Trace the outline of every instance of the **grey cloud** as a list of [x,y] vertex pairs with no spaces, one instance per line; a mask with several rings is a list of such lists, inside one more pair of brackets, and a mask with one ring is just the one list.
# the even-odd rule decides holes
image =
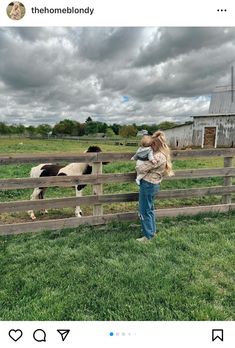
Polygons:
[[23,41],[27,41],[31,43],[35,43],[37,41],[44,40],[48,40],[48,38],[57,36],[55,37],[59,38],[66,37],[67,32],[67,28],[60,28],[40,27],[12,27],[7,29],[8,34],[13,38],[15,38],[14,37]]
[[190,52],[197,50],[218,47],[218,44],[234,41],[235,37],[235,28],[193,28],[160,28],[155,34],[151,42],[146,47],[142,49],[134,64],[137,66],[143,66],[159,64],[169,59],[173,59],[182,54],[190,54]]
[[141,40],[144,29],[142,28],[85,28],[80,31],[76,30],[73,33],[73,42],[75,42],[78,47],[78,54],[82,57],[92,60],[99,61],[106,61],[111,59],[124,61],[129,57],[130,53],[134,54],[138,46],[138,44]]
[[[229,83],[229,70],[235,56],[235,34],[234,28],[41,28],[2,28],[0,32],[0,119],[12,123],[38,124],[47,122],[53,124],[66,117],[83,121],[90,115],[95,119],[109,123],[143,122],[156,123],[166,120],[187,120],[191,114],[207,113],[209,105],[209,96],[216,85]],[[128,96],[129,100],[123,104],[123,96]]]

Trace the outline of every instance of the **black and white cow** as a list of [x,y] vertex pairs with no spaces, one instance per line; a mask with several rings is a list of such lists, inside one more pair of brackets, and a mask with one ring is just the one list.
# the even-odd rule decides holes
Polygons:
[[[92,166],[87,163],[71,163],[65,166],[48,163],[45,164],[41,164],[32,168],[30,173],[30,177],[35,178],[51,176],[60,176],[64,175],[69,176],[74,176],[86,174],[92,174]],[[36,200],[44,198],[44,194],[48,187],[39,188],[35,188],[31,196],[31,200]],[[83,184],[84,185],[76,185],[75,188],[76,196],[81,198],[82,194],[82,189],[87,185]],[[90,146],[86,152],[101,152],[102,150],[97,146]],[[81,206],[77,206],[75,210],[75,216],[80,217],[82,216],[82,211],[80,207]],[[28,213],[33,221],[36,217],[33,210],[29,210]]]

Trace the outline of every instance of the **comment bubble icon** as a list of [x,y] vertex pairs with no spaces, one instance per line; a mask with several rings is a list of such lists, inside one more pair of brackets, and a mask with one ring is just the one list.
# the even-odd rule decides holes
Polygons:
[[38,329],[34,331],[33,336],[34,340],[38,342],[46,342],[46,333],[45,331],[41,329]]

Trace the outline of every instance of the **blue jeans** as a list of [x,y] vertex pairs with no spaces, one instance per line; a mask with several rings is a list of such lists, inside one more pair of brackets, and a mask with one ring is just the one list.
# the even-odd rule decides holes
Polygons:
[[155,216],[154,209],[154,198],[156,194],[160,189],[160,185],[151,183],[143,179],[140,181],[139,200],[139,213],[142,229],[143,235],[149,239],[151,239],[157,231]]

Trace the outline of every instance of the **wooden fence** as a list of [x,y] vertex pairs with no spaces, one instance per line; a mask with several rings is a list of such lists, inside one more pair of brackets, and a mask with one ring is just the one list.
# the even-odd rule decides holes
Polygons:
[[[77,162],[93,163],[93,175],[46,177],[37,178],[3,179],[0,180],[0,190],[22,189],[40,187],[70,187],[74,185],[87,184],[93,185],[93,195],[81,197],[75,197],[51,199],[31,201],[22,201],[6,202],[0,203],[0,213],[9,213],[22,211],[55,208],[75,207],[77,205],[93,205],[93,216],[89,216],[80,218],[73,217],[53,220],[33,221],[22,223],[6,224],[0,225],[0,235],[12,234],[28,232],[32,231],[37,232],[44,230],[54,230],[71,227],[76,227],[82,224],[98,225],[106,223],[112,220],[137,220],[137,212],[131,212],[112,214],[103,214],[103,204],[121,202],[131,202],[138,201],[138,193],[103,194],[103,183],[113,183],[134,182],[136,175],[135,173],[114,173],[102,174],[102,162],[127,161],[132,157],[133,153],[91,153],[75,154],[67,153],[65,154],[38,154],[16,155],[12,156],[6,155],[0,155],[0,164],[40,163]],[[176,159],[204,157],[224,157],[224,168],[219,168],[201,169],[177,170],[175,176],[166,178],[165,180],[171,180],[193,178],[224,177],[224,185],[208,187],[187,189],[167,190],[161,191],[158,195],[160,199],[197,197],[209,195],[218,195],[222,196],[222,204],[216,205],[177,208],[163,209],[158,209],[157,213],[159,217],[164,216],[193,215],[202,212],[226,212],[235,208],[231,198],[233,193],[235,193],[235,185],[232,185],[232,177],[235,176],[235,169],[232,164],[233,157],[235,156],[235,149],[215,149],[211,150],[172,151],[173,160]]]

